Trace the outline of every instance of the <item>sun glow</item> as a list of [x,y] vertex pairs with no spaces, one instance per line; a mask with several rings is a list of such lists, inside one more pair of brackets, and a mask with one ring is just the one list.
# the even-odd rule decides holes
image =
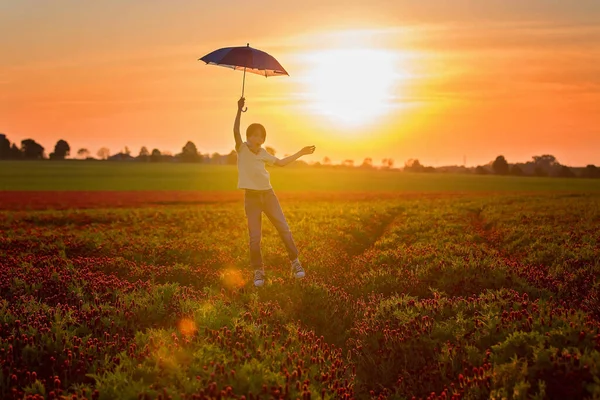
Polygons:
[[305,78],[306,101],[312,113],[328,117],[334,122],[343,124],[347,126],[359,126],[375,122],[381,117],[387,114],[394,108],[398,98],[399,82],[407,77],[406,70],[402,68],[399,57],[394,52],[378,49],[369,49],[359,48],[330,50],[311,53],[306,55],[308,66]]

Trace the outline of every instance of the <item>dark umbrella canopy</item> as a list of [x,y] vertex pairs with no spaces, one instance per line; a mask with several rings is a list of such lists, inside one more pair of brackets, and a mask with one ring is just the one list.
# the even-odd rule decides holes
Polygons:
[[199,59],[207,64],[216,65],[244,71],[264,76],[289,75],[287,72],[275,58],[267,53],[248,46],[222,48],[214,51],[204,56]]
[[246,72],[249,72],[267,77],[281,75],[289,75],[287,72],[275,58],[267,53],[251,47],[247,43],[247,46],[222,48],[214,51],[198,59],[207,64],[221,66],[237,70],[244,70],[243,76],[242,97],[244,97],[245,80]]

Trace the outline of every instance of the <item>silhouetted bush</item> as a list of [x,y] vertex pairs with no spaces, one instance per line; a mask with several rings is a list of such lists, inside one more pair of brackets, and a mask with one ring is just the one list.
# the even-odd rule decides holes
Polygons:
[[504,156],[500,155],[495,160],[492,165],[492,167],[495,173],[501,175],[505,175],[509,173],[509,166]]
[[61,139],[56,143],[54,152],[50,153],[49,158],[52,160],[64,160],[70,153],[70,147],[68,143],[64,140]]
[[159,149],[153,149],[151,154],[150,157],[150,161],[153,162],[160,162],[162,159],[162,155]]
[[548,171],[546,170],[541,166],[536,166],[534,170],[534,174],[539,177],[547,177],[548,175]]
[[484,167],[480,165],[481,166],[477,166],[475,170],[475,173],[479,175],[487,175],[491,172]]
[[512,165],[510,169],[510,175],[517,176],[523,176],[524,174],[522,168],[517,165]]
[[43,147],[32,139],[26,139],[21,142],[21,151],[23,155],[23,158],[30,160],[39,160],[44,159],[44,147]]
[[582,171],[582,175],[581,176],[585,178],[600,178],[600,168],[599,168],[594,165],[587,165],[585,169]]
[[575,173],[568,167],[566,166],[562,166],[558,172],[557,175],[559,177],[567,178],[571,178],[575,177]]

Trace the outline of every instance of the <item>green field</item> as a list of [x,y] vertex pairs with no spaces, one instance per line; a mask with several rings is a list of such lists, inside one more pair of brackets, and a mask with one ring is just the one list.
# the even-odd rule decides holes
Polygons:
[[[206,190],[217,191],[236,190],[237,174],[235,166],[216,166],[197,164],[98,162],[66,161],[61,162],[45,161],[24,162],[1,161],[0,166],[0,190]],[[372,170],[319,168],[274,167],[270,169],[272,184],[277,191],[410,191],[414,192],[483,191],[600,191],[600,180],[555,178],[511,177],[446,174],[419,174]]]

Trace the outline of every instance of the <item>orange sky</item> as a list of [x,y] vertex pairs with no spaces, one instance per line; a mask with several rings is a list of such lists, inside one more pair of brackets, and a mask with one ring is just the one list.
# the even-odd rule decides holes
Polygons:
[[267,128],[267,143],[282,156],[314,143],[318,150],[309,160],[321,160],[326,156],[336,161],[372,157],[376,165],[382,158],[393,157],[399,167],[409,158],[417,158],[426,165],[462,164],[465,155],[469,166],[486,163],[502,153],[510,162],[526,161],[536,154],[553,153],[564,165],[600,164],[600,8],[599,1],[498,0],[478,1],[399,0],[393,1],[305,0],[302,5],[279,1],[162,1],[154,0],[85,2],[20,0],[0,2],[0,130],[14,143],[30,137],[41,143],[49,154],[59,138],[69,141],[73,154],[83,146],[95,154],[100,147],[108,147],[113,154],[128,146],[136,156],[141,146],[177,153],[191,139],[202,153],[229,152],[234,145],[231,130],[243,73],[206,65],[196,59],[219,47],[250,44],[275,56],[291,75],[265,79],[255,75],[246,76],[247,113],[243,117],[242,126],[261,121]]

